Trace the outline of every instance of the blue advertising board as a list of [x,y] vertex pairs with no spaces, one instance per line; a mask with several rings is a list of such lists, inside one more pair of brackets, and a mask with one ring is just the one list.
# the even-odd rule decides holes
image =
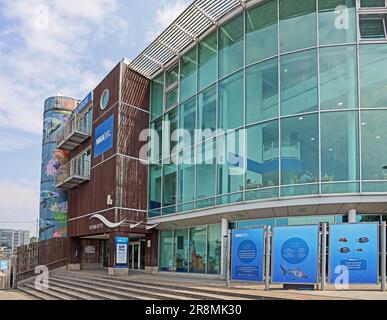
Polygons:
[[256,228],[254,229],[232,230],[232,280],[242,280],[263,282],[264,274],[264,228]]
[[345,281],[342,274],[348,270],[348,284],[374,284],[378,283],[378,262],[379,248],[378,223],[357,223],[355,224],[333,224],[330,226],[329,237],[329,282],[333,284],[336,281]]
[[125,237],[116,237],[115,239],[116,253],[116,267],[119,268],[127,268],[128,266],[128,247],[129,239]]
[[319,225],[311,225],[309,226],[289,226],[273,227],[273,234],[272,267],[272,283],[278,283],[301,284],[317,284],[319,274],[318,270],[319,246]]
[[6,260],[0,260],[0,271],[8,272],[8,261]]
[[113,147],[114,133],[114,115],[112,115],[100,125],[95,129],[94,140],[94,159],[98,157]]

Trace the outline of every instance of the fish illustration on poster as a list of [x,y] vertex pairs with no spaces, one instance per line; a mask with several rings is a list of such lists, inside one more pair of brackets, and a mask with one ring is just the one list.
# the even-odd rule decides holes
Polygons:
[[318,261],[319,225],[311,225],[309,226],[289,226],[273,227],[272,276],[272,283],[318,284]]
[[377,223],[357,223],[353,224],[334,224],[330,225],[329,238],[329,282],[333,284],[337,281],[345,282],[343,271],[348,270],[348,284],[375,284],[379,282],[378,271],[378,254],[379,250],[378,246],[379,240]]
[[264,228],[253,228],[255,229],[232,230],[232,259],[231,263],[232,267],[232,280],[238,280],[253,281],[262,282],[264,277],[263,267],[264,265]]

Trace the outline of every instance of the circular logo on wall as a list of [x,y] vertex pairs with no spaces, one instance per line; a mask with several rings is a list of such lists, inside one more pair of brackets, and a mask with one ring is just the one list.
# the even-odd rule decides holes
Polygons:
[[284,260],[289,263],[292,264],[297,264],[301,263],[307,259],[309,252],[309,246],[303,239],[295,237],[289,239],[285,241],[281,248],[281,254]]
[[107,89],[105,89],[102,94],[100,102],[100,105],[102,110],[106,108],[109,102],[110,94],[109,90]]
[[254,242],[250,240],[245,240],[240,243],[240,244],[238,248],[238,256],[241,262],[245,263],[246,264],[253,262],[257,255],[257,250],[256,246]]

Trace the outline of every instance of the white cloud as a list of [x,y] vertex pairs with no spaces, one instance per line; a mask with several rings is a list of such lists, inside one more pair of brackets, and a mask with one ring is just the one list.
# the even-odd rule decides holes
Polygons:
[[[34,221],[38,218],[39,212],[39,185],[37,182],[25,180],[21,180],[16,182],[0,182],[0,201],[1,205],[0,214],[0,228],[17,228],[30,230],[32,235],[35,231]],[[3,223],[5,222],[13,222],[11,223]],[[21,224],[19,222],[27,222]]]
[[7,152],[11,152],[23,149],[36,145],[36,141],[35,140],[31,138],[27,138],[19,134],[9,133],[0,133],[0,151]]
[[40,136],[42,131],[42,123],[43,103],[46,98],[60,92],[65,95],[80,99],[96,86],[104,75],[105,70],[97,71],[91,71],[89,65],[95,64],[93,54],[90,47],[102,39],[107,38],[117,32],[117,28],[127,29],[125,20],[116,18],[119,11],[118,0],[2,0],[0,7],[6,20],[6,27],[0,33],[0,128],[16,129],[35,134]]
[[102,60],[102,67],[108,72],[110,72],[115,66],[118,62],[117,63],[114,61],[110,59],[107,58]]
[[157,10],[154,18],[152,27],[148,30],[147,35],[148,41],[152,41],[165,29],[183,12],[192,1],[188,0],[176,0],[172,1],[168,0],[163,2],[160,8]]

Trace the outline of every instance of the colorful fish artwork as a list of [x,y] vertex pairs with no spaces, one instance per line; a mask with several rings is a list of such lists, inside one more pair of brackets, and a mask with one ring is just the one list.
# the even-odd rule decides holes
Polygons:
[[356,240],[356,241],[360,243],[365,243],[369,242],[369,238],[367,237],[362,237]]
[[41,190],[40,201],[40,205],[44,208],[46,208],[49,202],[54,200],[58,198],[59,198],[59,193],[57,192],[47,190],[43,190],[42,192]]
[[295,279],[308,279],[308,276],[301,270],[297,268],[287,268],[286,266],[282,266],[282,265],[280,266],[283,272],[283,275],[286,276],[288,275],[294,278]]
[[345,243],[349,241],[348,240],[347,238],[341,238],[337,241]]
[[350,248],[346,247],[343,247],[339,249],[339,252],[342,253],[349,253],[351,251]]

